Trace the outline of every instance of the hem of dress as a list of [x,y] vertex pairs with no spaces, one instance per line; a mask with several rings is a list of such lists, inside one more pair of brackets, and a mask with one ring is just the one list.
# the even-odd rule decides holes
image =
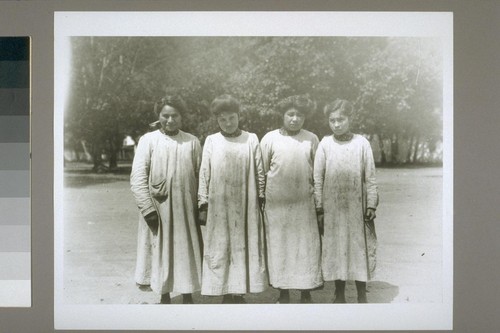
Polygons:
[[233,286],[215,286],[209,287],[203,286],[202,288],[201,295],[208,296],[221,296],[227,294],[240,294],[255,293],[259,293],[265,291],[267,284],[259,284],[257,285],[253,285],[249,287]]
[[149,285],[151,284],[150,279],[135,279],[135,283],[139,285]]
[[343,276],[323,277],[324,281],[326,282],[338,280],[349,281],[355,281],[368,282],[372,280],[373,280],[374,276],[373,274],[369,280],[368,277],[358,278],[360,277],[349,276],[347,277]]
[[323,282],[317,282],[319,283],[311,284],[288,284],[274,283],[270,283],[270,284],[273,288],[280,289],[289,289],[304,290],[315,289],[323,285]]
[[187,294],[197,292],[201,290],[201,287],[191,287],[173,288],[159,289],[151,287],[153,291],[154,292],[158,294],[172,293]]

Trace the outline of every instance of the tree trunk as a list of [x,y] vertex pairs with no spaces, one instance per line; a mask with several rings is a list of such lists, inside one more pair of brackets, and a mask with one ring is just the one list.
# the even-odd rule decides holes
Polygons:
[[109,148],[109,169],[111,170],[115,170],[118,168],[117,164],[117,160],[118,150],[116,142],[113,140],[111,140]]
[[118,168],[117,163],[117,152],[115,149],[114,151],[110,151],[109,164],[109,169],[112,170],[116,170]]
[[395,163],[399,163],[399,146],[398,137],[396,134],[392,137],[391,142],[391,154],[392,162]]
[[118,155],[122,146],[123,142],[120,138],[121,136],[117,134],[113,134],[113,135],[109,140],[108,148],[109,162],[109,169],[113,171],[118,169]]
[[385,165],[387,162],[386,155],[384,149],[384,139],[382,135],[378,134],[377,133],[379,140],[379,147],[381,156],[381,160],[380,161],[381,165]]
[[93,166],[92,171],[98,173],[103,173],[107,171],[107,169],[102,160],[102,147],[101,143],[95,142],[92,145],[91,153],[93,162]]
[[408,147],[408,149],[406,159],[406,163],[409,164],[412,162],[413,148],[415,140],[415,136],[413,135],[412,135],[409,140],[410,140]]
[[415,137],[414,147],[413,158],[413,163],[417,163],[418,161],[418,152],[420,143],[419,138],[420,137]]

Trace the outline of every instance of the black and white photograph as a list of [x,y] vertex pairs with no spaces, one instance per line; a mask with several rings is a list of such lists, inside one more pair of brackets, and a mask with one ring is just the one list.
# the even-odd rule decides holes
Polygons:
[[453,14],[446,12],[54,12],[55,107],[54,112],[55,329],[247,329],[396,330],[451,329],[453,311]]

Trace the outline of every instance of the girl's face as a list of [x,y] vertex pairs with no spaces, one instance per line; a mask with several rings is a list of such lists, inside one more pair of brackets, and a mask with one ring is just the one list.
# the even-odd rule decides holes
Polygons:
[[291,109],[287,110],[284,114],[283,121],[283,125],[285,129],[285,130],[292,131],[298,131],[303,127],[305,119],[305,114],[299,111],[294,108]]
[[335,135],[342,135],[348,133],[350,124],[349,123],[349,118],[339,110],[334,112],[330,113],[329,118],[329,125],[332,131]]
[[168,105],[165,105],[159,114],[159,119],[161,126],[165,131],[172,132],[176,131],[180,128],[182,123],[182,119],[181,115],[177,110],[172,107]]
[[239,124],[239,118],[238,113],[234,112],[223,112],[217,116],[217,121],[220,128],[223,132],[230,134],[234,133],[238,128]]

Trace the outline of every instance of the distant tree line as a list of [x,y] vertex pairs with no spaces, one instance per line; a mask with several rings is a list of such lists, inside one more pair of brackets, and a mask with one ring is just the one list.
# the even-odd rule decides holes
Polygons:
[[367,136],[375,147],[379,163],[427,163],[442,162],[442,55],[439,40],[427,38],[351,37],[71,37],[72,52],[70,93],[65,113],[65,143],[69,146],[85,140],[90,150],[95,170],[104,164],[101,158],[104,151],[109,158],[109,168],[116,167],[118,153],[125,135],[131,135],[135,138],[148,131],[148,124],[158,119],[154,111],[155,102],[167,94],[176,93],[182,95],[189,107],[189,113],[183,117],[183,129],[198,136],[203,143],[206,136],[217,131],[216,123],[209,113],[209,105],[213,98],[224,93],[232,94],[241,101],[242,109],[241,127],[262,137],[265,133],[280,126],[281,118],[276,111],[278,101],[290,95],[307,94],[317,104],[317,112],[306,121],[305,128],[321,137],[331,132],[321,111],[324,105],[336,98],[350,99],[358,109],[353,130]]

